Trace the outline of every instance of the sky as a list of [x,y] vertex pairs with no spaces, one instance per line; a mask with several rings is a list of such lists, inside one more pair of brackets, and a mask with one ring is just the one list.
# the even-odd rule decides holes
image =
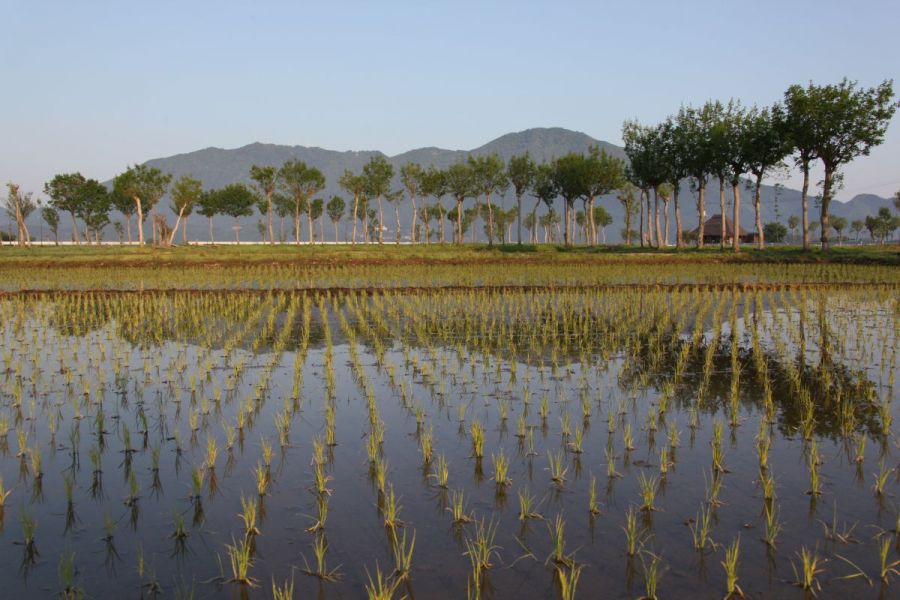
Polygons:
[[[685,105],[736,97],[746,104],[771,105],[791,83],[832,83],[847,77],[867,87],[895,78],[900,89],[899,1],[735,1],[546,2],[454,1],[213,2],[156,0],[152,2],[0,0],[3,28],[0,39],[0,182],[14,181],[36,194],[55,173],[78,171],[101,180],[109,179],[129,164],[213,146],[232,149],[255,141],[343,150],[380,150],[390,155],[423,146],[470,150],[506,133],[536,127],[566,127],[620,145],[622,121],[631,117],[652,125]],[[900,117],[895,117],[884,144],[847,167],[839,200],[865,192],[889,196],[900,188]],[[799,188],[796,173],[781,182]]]

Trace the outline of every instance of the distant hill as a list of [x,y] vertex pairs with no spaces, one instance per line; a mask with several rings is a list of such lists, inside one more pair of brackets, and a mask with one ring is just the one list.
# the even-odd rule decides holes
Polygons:
[[[472,150],[450,150],[433,147],[415,149],[391,157],[377,151],[335,151],[314,147],[254,143],[235,149],[208,148],[168,157],[148,160],[147,164],[172,174],[176,178],[182,175],[191,175],[201,180],[206,188],[216,188],[235,182],[249,183],[249,168],[253,164],[279,166],[288,160],[301,160],[320,169],[326,177],[327,185],[320,197],[328,198],[335,194],[345,195],[336,182],[346,168],[358,173],[372,156],[385,156],[398,170],[403,163],[412,162],[444,168],[471,155],[497,154],[504,159],[527,152],[538,161],[548,160],[573,152],[586,153],[591,145],[597,145],[616,157],[625,158],[624,150],[618,146],[592,138],[586,134],[562,128],[536,128],[504,135]],[[800,213],[800,191],[765,185],[762,191],[764,223],[776,220],[776,208],[780,222],[786,223],[788,216]],[[892,200],[862,193],[846,203],[834,202],[833,214],[845,216],[852,221],[873,214],[882,206],[892,206]],[[620,241],[619,231],[623,226],[623,210],[614,196],[603,197],[600,202],[612,215],[614,222],[607,232],[608,241]],[[689,186],[686,182],[682,187],[681,208],[684,230],[690,230],[697,225],[696,204]],[[193,239],[208,239],[208,225],[205,218],[193,215],[188,222],[188,236]],[[753,228],[752,192],[742,188],[741,224],[745,228]],[[258,240],[259,214],[241,220],[241,241]],[[213,222],[216,239],[233,239],[233,219],[218,216]],[[718,182],[712,181],[708,187],[706,209],[708,215],[719,213]],[[68,239],[71,235],[68,219],[62,219],[59,238]],[[499,202],[508,208],[514,204],[514,196],[509,192]],[[33,215],[29,222],[35,232],[39,226],[38,216]],[[528,196],[523,203],[529,212],[536,202]],[[107,227],[105,239],[112,239],[115,235],[112,227]],[[169,201],[163,198],[158,208],[168,211]],[[814,215],[819,211],[811,198],[811,208]],[[386,217],[386,225],[392,227],[395,219]],[[332,230],[328,223],[326,238],[331,240]],[[408,202],[404,201],[403,210],[408,215]],[[396,189],[401,188],[398,176],[394,183]],[[393,240],[394,234],[392,230],[385,238]],[[408,216],[403,219],[404,226],[408,227]],[[674,231],[674,214],[670,226]],[[113,221],[121,217],[114,213]]]

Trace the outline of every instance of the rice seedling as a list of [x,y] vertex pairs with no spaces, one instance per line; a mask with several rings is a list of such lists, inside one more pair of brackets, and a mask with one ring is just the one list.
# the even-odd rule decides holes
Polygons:
[[215,468],[218,452],[217,441],[215,437],[209,436],[207,439],[207,444],[206,465],[209,470],[214,470]]
[[376,575],[374,581],[367,569],[367,576],[368,582],[365,587],[368,600],[393,600],[395,592],[402,582],[397,579],[392,579],[383,575],[379,567],[376,564]]
[[568,470],[564,465],[565,458],[562,452],[558,452],[548,451],[548,470],[550,471],[551,479],[557,486],[563,486],[566,480],[565,476]]
[[503,489],[513,483],[508,477],[509,461],[501,448],[499,454],[492,454],[492,459],[494,471],[494,476],[493,478],[498,488]]
[[406,531],[403,532],[402,538],[398,538],[395,531],[391,535],[391,544],[394,557],[395,565],[393,576],[400,581],[408,579],[411,569],[411,564],[415,543],[415,531],[412,535],[412,538],[407,546],[407,540]]
[[273,577],[271,585],[272,596],[273,600],[294,600],[294,587],[295,585],[293,573],[290,579],[285,581],[282,586],[278,586]]
[[245,537],[249,537],[259,535],[259,531],[257,527],[257,519],[258,505],[256,500],[241,495],[240,501],[241,503],[241,513],[238,515],[241,519],[244,525]]
[[398,505],[394,490],[393,484],[390,484],[387,492],[384,496],[382,511],[384,522],[384,526],[392,530],[402,525],[402,521],[399,520],[398,516],[401,507]]
[[434,464],[433,473],[429,476],[434,479],[437,486],[446,489],[448,485],[449,473],[449,465],[444,455],[443,454],[439,454],[436,459]]
[[879,548],[879,572],[880,580],[885,584],[890,583],[891,576],[900,576],[900,570],[897,569],[900,567],[900,560],[897,560],[889,562],[889,556],[891,544],[891,540],[887,536],[883,536],[880,541]]
[[781,532],[782,526],[778,518],[777,510],[774,504],[766,504],[764,511],[765,522],[764,523],[764,541],[770,548],[775,548],[778,536]]
[[591,476],[589,488],[588,509],[589,514],[593,516],[599,515],[601,511],[597,497],[596,479],[592,474]]
[[470,428],[470,431],[472,447],[472,455],[476,458],[483,458],[484,432],[483,427],[477,419],[472,421]]
[[717,507],[723,505],[719,497],[721,493],[723,481],[719,473],[714,468],[708,478],[704,471],[704,478],[706,489],[706,500],[709,505],[713,507]]
[[816,496],[821,495],[821,484],[819,474],[818,463],[815,458],[811,457],[808,464],[809,465],[810,481],[810,487],[807,493],[812,496]]
[[12,494],[12,490],[5,490],[4,487],[2,477],[0,477],[0,510],[4,509],[7,498]]
[[558,565],[568,565],[572,564],[571,559],[565,554],[565,521],[559,512],[556,517],[552,522],[548,522],[548,529],[550,534],[552,551],[548,559]]
[[712,511],[701,505],[700,510],[696,519],[689,523],[689,528],[691,532],[693,540],[693,547],[698,551],[703,552],[710,548],[715,549],[716,545],[710,536]]
[[316,577],[323,581],[332,582],[339,580],[339,571],[340,567],[329,568],[327,562],[327,556],[328,544],[324,534],[320,532],[315,537],[312,547],[315,560],[315,567],[311,567],[307,562],[304,572],[308,574]]
[[640,557],[645,586],[645,594],[642,600],[658,600],[657,592],[659,580],[662,574],[662,560],[659,555],[650,551],[641,551]]
[[631,425],[630,423],[626,423],[623,432],[623,443],[625,451],[631,451],[635,449]]
[[270,484],[270,475],[268,469],[258,462],[253,472],[255,478],[258,497],[263,497],[267,495]]
[[884,460],[882,459],[879,465],[879,471],[873,474],[875,481],[873,488],[877,496],[884,496],[884,488],[887,483],[890,476],[894,469],[885,469]]
[[528,519],[544,519],[536,510],[535,498],[526,487],[518,490],[519,510],[519,520],[524,521]]
[[559,587],[560,595],[561,600],[574,600],[583,565],[577,565],[573,564],[567,568],[561,565],[556,565],[555,570]]
[[642,500],[641,511],[652,511],[656,510],[654,503],[659,484],[659,480],[657,476],[646,477],[643,472],[638,472],[638,479]]
[[451,512],[454,524],[463,524],[472,522],[473,519],[468,515],[465,506],[465,499],[464,492],[461,490],[451,492],[450,497],[450,506],[446,509]]
[[737,573],[739,560],[740,548],[740,536],[739,534],[725,550],[725,555],[724,559],[721,563],[725,571],[726,583],[726,594],[725,598],[730,598],[735,596],[744,597],[743,591],[737,583],[738,579]]
[[495,545],[494,541],[496,536],[498,525],[492,521],[486,525],[483,518],[481,521],[477,521],[472,535],[467,534],[464,539],[466,550],[464,554],[468,556],[472,565],[474,570],[481,571],[490,569],[493,565],[491,561],[501,547]]
[[249,576],[249,570],[252,565],[251,546],[247,538],[243,538],[239,541],[235,541],[232,537],[232,544],[225,544],[231,570],[232,578],[228,581],[245,585],[252,585],[253,581]]
[[824,572],[822,567],[826,561],[818,553],[818,549],[810,550],[804,545],[796,554],[799,559],[800,563],[799,569],[792,558],[791,563],[795,578],[795,585],[806,591],[814,594],[818,591],[821,591],[821,587],[817,579],[818,575]]
[[629,507],[626,516],[625,524],[622,528],[625,534],[626,542],[626,554],[629,556],[635,556],[639,550],[643,545],[646,536],[643,528],[638,525],[638,514],[633,507]]

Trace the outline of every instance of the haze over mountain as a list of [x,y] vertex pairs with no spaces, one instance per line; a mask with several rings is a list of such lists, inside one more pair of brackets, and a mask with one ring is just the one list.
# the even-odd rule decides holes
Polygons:
[[[384,155],[378,151],[334,151],[316,147],[276,145],[256,142],[236,149],[209,148],[163,158],[150,159],[145,163],[175,176],[190,175],[202,181],[205,188],[218,188],[234,182],[250,183],[249,170],[253,164],[279,166],[288,160],[301,160],[320,169],[326,177],[326,189],[319,195],[326,200],[336,193],[350,200],[338,185],[338,179],[346,168],[358,173],[372,156]],[[402,164],[412,162],[444,168],[471,155],[498,154],[503,160],[527,152],[537,161],[551,160],[570,152],[586,153],[593,144],[615,156],[626,158],[622,148],[579,132],[561,128],[535,128],[504,135],[472,150],[450,150],[433,147],[418,148],[387,158],[397,172]],[[800,214],[800,191],[773,185],[774,179],[762,188],[763,221],[787,222],[788,216]],[[892,206],[892,200],[869,194],[861,194],[844,203],[834,201],[832,213],[853,220],[875,213],[881,206]],[[621,240],[619,233],[624,224],[623,209],[614,194],[602,198],[599,203],[612,215],[614,222],[607,230],[607,240],[613,242]],[[682,185],[681,206],[683,229],[690,230],[697,226],[696,201],[687,181]],[[208,224],[205,218],[193,214],[188,220],[188,235],[190,239],[208,240]],[[752,229],[754,221],[751,190],[745,186],[742,190],[741,224],[746,229]],[[259,213],[240,220],[242,242],[261,239],[258,231]],[[233,219],[219,215],[214,220],[215,237],[219,240],[233,239]],[[714,180],[709,183],[706,201],[706,215],[719,213],[718,183]],[[494,200],[506,208],[513,207],[515,199],[509,190],[504,197]],[[401,205],[402,223],[409,227],[409,202],[405,199]],[[60,240],[71,237],[68,219],[63,218],[60,229]],[[170,223],[175,221],[165,197],[157,207],[168,214]],[[385,224],[390,230],[394,222],[393,210],[386,207]],[[36,238],[40,226],[38,217],[34,214],[29,222]],[[524,210],[531,211],[536,201],[528,195],[523,202]],[[818,207],[811,198],[811,220],[818,216]],[[113,239],[116,235],[111,225],[105,232],[105,239]],[[670,205],[670,231],[674,231],[674,212]],[[391,230],[385,233],[385,240],[393,241],[395,233]],[[327,241],[333,236],[330,224],[325,229]],[[727,215],[731,215],[731,194],[729,189]],[[394,182],[394,189],[401,189],[398,175]],[[558,199],[556,211],[562,211],[562,201]],[[120,220],[122,216],[114,212],[111,220]],[[449,207],[453,202],[446,197],[443,202]],[[545,212],[542,204],[538,209],[539,215]],[[582,208],[579,201],[575,208]]]

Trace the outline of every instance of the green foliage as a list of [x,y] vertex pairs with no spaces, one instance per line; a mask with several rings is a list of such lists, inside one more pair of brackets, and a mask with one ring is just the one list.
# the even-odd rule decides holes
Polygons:
[[763,230],[765,239],[770,242],[775,243],[783,243],[787,237],[787,228],[782,224],[778,222],[771,222],[766,224],[765,223]]

